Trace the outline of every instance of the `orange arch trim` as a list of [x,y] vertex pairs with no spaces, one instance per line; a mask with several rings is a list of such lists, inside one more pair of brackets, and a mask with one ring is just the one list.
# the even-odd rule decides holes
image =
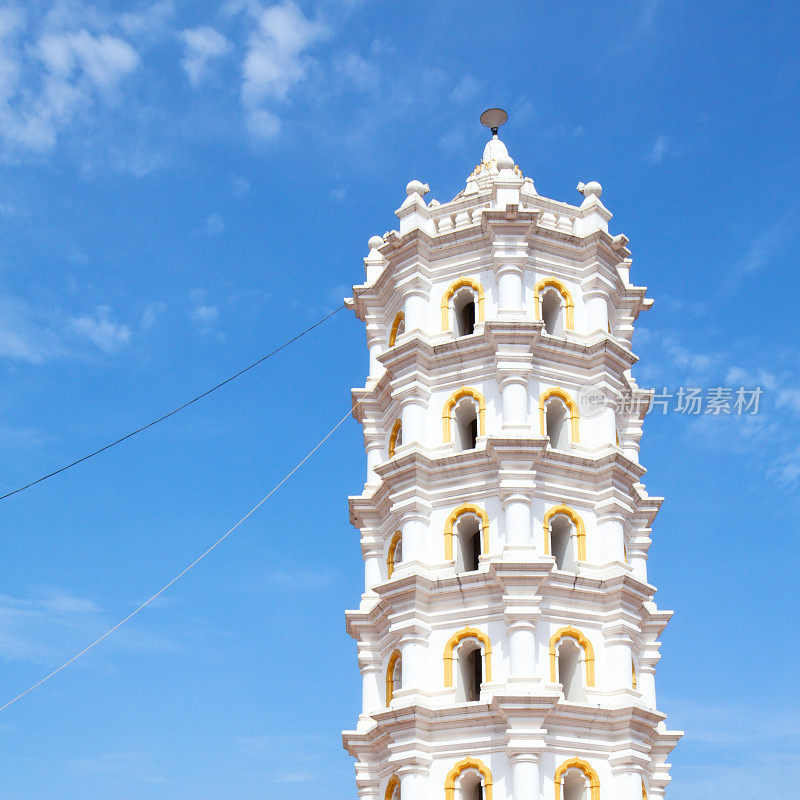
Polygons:
[[541,309],[542,304],[541,295],[544,290],[548,288],[554,288],[562,297],[564,301],[565,311],[565,328],[569,330],[574,330],[574,304],[572,296],[564,284],[554,277],[541,280],[536,284],[534,291],[535,319],[542,320]]
[[404,324],[404,314],[402,311],[397,313],[393,321],[390,331],[388,344],[391,348],[396,342],[397,337],[399,333],[400,326]]
[[591,687],[595,686],[595,658],[592,644],[584,634],[572,626],[568,626],[558,630],[552,635],[549,646],[551,679],[553,683],[557,682],[557,651],[560,640],[567,637],[574,639],[584,651],[585,660],[586,686]]
[[401,659],[401,654],[399,650],[395,650],[391,655],[387,667],[385,680],[386,688],[386,707],[390,705],[393,698],[394,686],[393,675],[395,667]]
[[478,640],[483,647],[484,655],[484,674],[486,682],[491,681],[491,644],[488,636],[477,628],[471,627],[466,627],[452,636],[448,641],[445,647],[444,654],[444,684],[446,688],[452,688],[453,684],[453,664],[454,658],[453,653],[456,646],[462,641],[466,639],[471,638]]
[[577,405],[566,391],[558,387],[553,387],[542,393],[539,404],[540,414],[540,426],[542,436],[546,435],[545,414],[545,408],[546,404],[550,399],[555,397],[560,399],[565,405],[569,413],[571,424],[571,439],[573,443],[579,443],[579,415]]
[[455,786],[456,782],[463,772],[473,769],[480,773],[483,779],[485,800],[492,800],[492,774],[488,767],[480,760],[469,756],[458,763],[450,770],[447,776],[445,784],[445,794],[446,800],[454,800],[455,794]]
[[388,449],[388,455],[390,459],[394,456],[396,451],[397,441],[401,434],[402,426],[401,418],[397,418],[394,424],[390,434]]
[[455,524],[459,518],[465,514],[471,513],[477,515],[480,521],[482,534],[483,550],[484,555],[489,552],[489,521],[487,513],[477,505],[469,503],[465,503],[453,510],[447,519],[444,528],[445,560],[450,561],[454,559],[453,549],[454,528]]
[[480,322],[484,321],[484,290],[480,283],[469,278],[461,277],[452,284],[442,297],[441,307],[442,330],[447,331],[450,326],[450,303],[453,297],[458,290],[465,287],[471,288],[477,294],[477,321]]
[[398,562],[397,561],[396,557],[398,545],[400,545],[402,540],[402,533],[398,529],[393,536],[390,543],[387,555],[387,579],[391,578]]
[[451,426],[452,418],[455,407],[459,401],[465,397],[472,397],[478,405],[479,436],[485,435],[485,423],[486,405],[484,397],[477,390],[464,386],[454,392],[445,404],[442,415],[443,425],[443,438],[445,443],[451,442]]
[[564,504],[553,507],[546,512],[543,520],[544,542],[544,551],[546,555],[551,555],[550,540],[550,525],[552,518],[558,515],[563,515],[568,517],[572,522],[575,527],[577,539],[577,557],[579,561],[586,561],[586,534],[585,525],[581,517],[571,508]]
[[399,778],[394,774],[388,781],[384,797],[387,800],[392,800],[394,792],[400,787],[400,782]]
[[556,771],[554,779],[555,785],[555,800],[561,800],[561,785],[563,777],[568,770],[574,768],[582,772],[589,781],[590,787],[590,796],[591,800],[599,800],[600,796],[600,784],[598,775],[592,768],[588,762],[578,758],[574,758],[564,762]]

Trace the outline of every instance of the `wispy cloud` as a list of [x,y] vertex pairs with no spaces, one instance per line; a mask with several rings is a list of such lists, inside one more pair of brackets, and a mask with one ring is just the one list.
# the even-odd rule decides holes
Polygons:
[[670,142],[669,137],[664,134],[660,134],[656,138],[650,150],[644,156],[646,162],[653,164],[658,164],[662,162],[670,150]]
[[262,141],[273,139],[280,130],[280,119],[274,108],[276,104],[287,100],[292,89],[305,78],[313,60],[308,51],[316,43],[327,36],[328,28],[322,21],[309,19],[294,2],[284,2],[266,8],[250,7],[250,13],[254,20],[254,28],[248,37],[247,50],[242,66],[243,81],[241,95],[250,134],[255,140]]
[[203,26],[182,31],[180,37],[184,45],[184,56],[181,62],[183,68],[192,85],[198,86],[210,75],[212,62],[229,53],[231,45],[227,38],[216,30],[207,26]]
[[129,343],[131,339],[131,331],[129,327],[112,319],[112,312],[109,305],[98,305],[93,313],[70,318],[69,323],[76,334],[89,340],[99,349],[105,353],[114,353]]
[[755,274],[775,265],[774,261],[783,251],[791,241],[795,240],[800,232],[800,221],[796,208],[792,207],[788,209],[776,220],[762,229],[753,239],[744,254],[730,268],[726,289],[730,291],[738,286],[743,278]]
[[190,300],[191,306],[189,312],[189,317],[201,333],[209,333],[214,329],[219,317],[219,311],[217,305],[209,303],[207,299],[207,293],[203,288],[199,288],[192,291],[190,295]]

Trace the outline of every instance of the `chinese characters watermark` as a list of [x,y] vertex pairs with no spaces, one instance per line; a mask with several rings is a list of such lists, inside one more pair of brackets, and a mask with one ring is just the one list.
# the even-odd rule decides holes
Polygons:
[[646,413],[660,413],[664,415],[671,413],[683,415],[709,415],[713,416],[734,415],[742,416],[758,414],[763,393],[762,387],[738,387],[722,386],[704,387],[680,386],[672,391],[665,386],[660,389],[643,390],[635,395],[631,394],[625,395],[618,402],[611,401],[598,387],[586,387],[578,393],[578,404],[581,414],[588,416],[598,413],[604,408],[610,407],[619,413],[628,413],[637,412],[646,406]]

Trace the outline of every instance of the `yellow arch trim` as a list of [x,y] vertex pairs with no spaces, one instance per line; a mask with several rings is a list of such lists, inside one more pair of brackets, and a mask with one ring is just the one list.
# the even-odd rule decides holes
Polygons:
[[445,443],[451,443],[451,427],[452,415],[455,407],[458,402],[465,397],[471,397],[477,402],[478,406],[479,436],[485,435],[485,425],[486,405],[485,398],[477,390],[463,386],[452,394],[444,406],[442,414],[443,426],[443,438]]
[[560,293],[564,301],[565,309],[565,328],[568,330],[574,330],[574,302],[571,294],[564,284],[554,277],[541,280],[536,284],[534,291],[535,319],[541,321],[541,294],[547,288],[553,288]]
[[386,697],[386,706],[389,707],[393,698],[393,693],[394,689],[393,684],[393,675],[394,669],[398,661],[401,660],[401,653],[398,649],[394,650],[389,659],[387,666],[385,679]]
[[444,652],[444,682],[445,688],[453,688],[453,653],[456,646],[465,639],[472,638],[476,639],[482,644],[484,653],[484,677],[487,682],[491,681],[491,644],[488,635],[476,628],[469,626],[454,634],[447,642]]
[[591,800],[599,800],[600,796],[600,782],[597,774],[587,761],[578,758],[574,758],[564,762],[556,771],[554,779],[555,787],[555,800],[561,800],[561,782],[564,775],[570,768],[575,768],[581,771],[590,782],[590,796]]
[[488,515],[483,509],[476,505],[471,503],[465,503],[453,510],[446,520],[444,530],[445,560],[450,561],[454,560],[453,548],[454,526],[458,519],[465,514],[472,513],[478,516],[481,526],[483,545],[483,554],[489,553],[489,520]]
[[556,397],[562,400],[565,404],[569,413],[571,424],[571,439],[573,443],[579,443],[579,412],[576,404],[569,394],[564,390],[559,387],[553,387],[544,391],[541,396],[539,404],[540,414],[540,427],[542,436],[546,435],[545,420],[545,405],[551,398]]
[[395,790],[400,787],[400,782],[399,778],[394,774],[388,781],[384,797],[387,800],[391,800]]
[[450,302],[457,291],[462,288],[468,287],[474,290],[478,298],[477,321],[480,322],[484,321],[484,290],[480,283],[467,277],[461,277],[453,283],[442,297],[441,308],[442,330],[447,331],[450,326],[449,312],[450,308]]
[[401,418],[397,418],[394,423],[390,435],[388,449],[388,454],[389,458],[394,457],[396,450],[397,440],[401,433],[402,427],[402,423]]
[[397,564],[396,557],[397,546],[402,542],[402,531],[396,531],[391,540],[388,550],[386,564],[387,562],[387,579],[391,578]]
[[492,774],[488,767],[480,760],[469,756],[460,761],[451,769],[446,778],[445,787],[445,796],[446,800],[454,800],[455,794],[455,786],[456,782],[462,773],[469,769],[474,769],[482,775],[484,784],[484,790],[485,800],[492,800]]
[[400,325],[404,323],[404,312],[401,311],[396,314],[392,324],[389,336],[388,346],[391,347],[395,345],[399,330]]
[[648,800],[648,795],[644,778],[642,778],[642,800]]
[[575,527],[577,539],[577,557],[579,561],[586,561],[586,532],[585,525],[581,517],[571,508],[565,504],[561,504],[550,509],[546,512],[543,521],[544,543],[544,551],[546,555],[551,555],[550,540],[550,524],[553,517],[559,515],[567,516],[572,522]]
[[637,685],[638,683],[636,665],[635,661],[632,657],[631,663],[632,675],[632,688],[634,691],[637,690]]
[[557,682],[557,647],[561,639],[569,637],[575,640],[584,651],[585,658],[586,686],[591,687],[595,686],[595,659],[593,647],[589,639],[581,632],[572,626],[567,626],[556,631],[552,636],[549,645],[551,682]]

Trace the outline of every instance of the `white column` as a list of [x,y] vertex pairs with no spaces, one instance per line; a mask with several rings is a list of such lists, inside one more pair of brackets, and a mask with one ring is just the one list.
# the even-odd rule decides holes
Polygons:
[[[598,563],[606,563],[612,561],[618,561],[625,564],[625,540],[623,518],[615,514],[598,517],[599,548],[595,545],[601,552],[597,552],[593,546],[594,558],[587,554],[589,560]],[[590,545],[587,541],[587,551]]]
[[587,323],[587,333],[591,333],[597,331],[608,332],[608,306],[605,297],[598,293],[593,293],[588,295],[584,294],[584,302],[586,311]]
[[401,408],[401,420],[403,445],[407,445],[415,442],[424,444],[426,436],[427,396],[421,396],[417,394],[412,394],[405,399]]
[[637,690],[641,693],[643,701],[649,708],[656,709],[655,668],[651,665],[646,663],[640,658],[637,667]]
[[511,800],[540,800],[541,795],[540,780],[539,754],[532,754],[521,753],[511,756],[512,778],[512,791]]
[[628,630],[614,622],[613,627],[604,630],[608,686],[599,688],[606,688],[610,690],[619,689],[632,689],[632,651],[630,635]]
[[510,493],[502,496],[502,500],[505,519],[505,528],[504,533],[506,546],[528,546],[532,544],[531,508],[531,501],[528,495],[520,493]]
[[537,675],[536,659],[535,626],[534,622],[530,620],[517,619],[508,624],[510,664],[510,675],[512,679],[533,681]]
[[408,333],[414,330],[426,331],[428,327],[429,295],[429,287],[418,284],[407,288],[403,295],[404,305],[404,320],[405,332]]
[[501,380],[500,385],[502,400],[502,429],[519,428],[529,428],[528,413],[528,382],[527,375],[521,374],[515,375],[507,375]]
[[367,339],[369,351],[369,378],[372,380],[378,380],[386,370],[379,362],[378,357],[383,351],[386,345],[386,341],[387,333],[382,323],[369,322],[367,325]]
[[523,311],[523,268],[517,264],[504,263],[497,269],[499,296],[499,315],[517,314]]
[[427,641],[427,632],[419,627],[403,633],[400,639],[400,643],[402,659],[402,691],[422,689],[425,679],[425,671],[424,667]]
[[383,460],[383,445],[377,437],[371,437],[365,444],[367,460],[367,474],[366,483],[373,486],[381,481],[374,469],[381,464]]
[[616,772],[614,777],[615,789],[614,796],[615,800],[642,800],[642,784],[640,772],[629,768],[628,770]]
[[403,515],[402,522],[402,544],[403,562],[425,561],[427,554],[424,547],[428,525],[428,516],[418,511],[410,511]]
[[396,773],[400,779],[401,785],[401,797],[405,799],[416,800],[426,800],[430,796],[427,790],[427,781],[428,767],[418,763],[412,763],[410,764],[405,764],[397,769]]
[[372,592],[375,586],[382,582],[381,566],[383,553],[381,543],[372,540],[362,539],[362,551],[365,567],[365,592],[369,593]]
[[374,660],[370,654],[363,659],[360,665],[362,676],[362,713],[368,715],[384,707],[385,704],[381,684],[382,684],[381,665]]

